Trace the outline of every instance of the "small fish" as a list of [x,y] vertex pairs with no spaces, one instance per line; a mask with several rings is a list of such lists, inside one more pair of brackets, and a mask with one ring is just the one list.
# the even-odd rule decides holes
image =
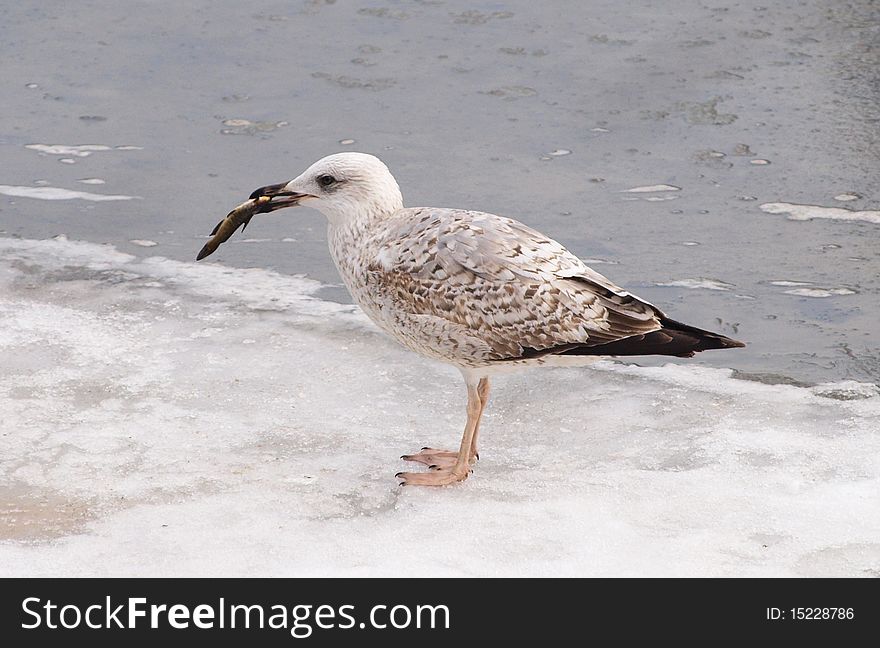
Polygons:
[[250,199],[235,208],[222,220],[216,225],[211,233],[211,237],[197,255],[197,260],[201,260],[214,252],[223,243],[228,240],[239,227],[244,231],[251,219],[256,213],[260,213],[262,207],[271,201],[271,196],[261,196],[254,199]]
[[200,260],[212,254],[219,246],[230,238],[240,226],[243,232],[253,216],[259,213],[267,213],[280,209],[298,204],[300,200],[309,196],[305,194],[299,194],[286,190],[286,182],[259,188],[252,193],[248,200],[235,208],[211,231],[211,237],[198,254],[196,260]]

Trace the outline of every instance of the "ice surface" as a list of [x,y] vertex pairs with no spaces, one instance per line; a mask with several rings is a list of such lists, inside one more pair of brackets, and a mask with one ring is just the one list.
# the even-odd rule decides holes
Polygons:
[[536,370],[497,379],[484,424],[480,461],[468,482],[445,489],[398,488],[392,474],[406,467],[396,457],[425,445],[455,446],[464,418],[464,392],[457,372],[406,352],[379,334],[355,308],[316,299],[317,282],[260,270],[134,257],[104,246],[64,240],[0,239],[0,574],[5,576],[68,575],[822,575],[879,576],[880,570],[880,394],[876,385],[854,381],[799,387],[737,380],[729,370],[703,369],[687,361],[649,369],[603,361],[589,369]]

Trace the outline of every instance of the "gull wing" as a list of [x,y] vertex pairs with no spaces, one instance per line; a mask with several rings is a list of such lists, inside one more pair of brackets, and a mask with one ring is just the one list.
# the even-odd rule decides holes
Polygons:
[[663,315],[658,309],[632,295],[586,265],[557,242],[517,221],[485,213],[461,210],[420,208],[404,210],[395,216],[400,222],[383,241],[381,254],[371,268],[378,282],[391,288],[385,297],[394,301],[394,308],[412,314],[440,318],[459,328],[461,334],[484,341],[493,351],[491,359],[504,360],[567,352],[584,347],[594,347],[661,330]]

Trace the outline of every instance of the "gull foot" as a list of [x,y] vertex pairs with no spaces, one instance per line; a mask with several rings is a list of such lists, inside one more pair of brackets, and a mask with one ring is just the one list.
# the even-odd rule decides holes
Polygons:
[[434,468],[427,472],[400,472],[395,475],[401,482],[401,486],[408,485],[437,486],[443,486],[452,484],[466,479],[471,471],[465,468],[458,472],[453,468]]
[[402,455],[400,459],[423,464],[432,468],[435,467],[442,469],[447,468],[452,468],[455,464],[458,458],[458,452],[441,450],[425,447],[418,453],[407,455]]

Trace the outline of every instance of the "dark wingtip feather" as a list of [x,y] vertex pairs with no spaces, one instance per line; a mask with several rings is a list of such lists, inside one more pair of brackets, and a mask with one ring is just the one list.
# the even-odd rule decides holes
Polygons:
[[547,349],[524,349],[521,358],[532,358],[550,354],[584,356],[582,355],[613,356],[662,355],[687,358],[706,350],[745,347],[744,343],[713,332],[707,331],[665,318],[661,318],[661,328],[647,333],[638,334],[599,344],[569,344]]
[[673,320],[666,318],[661,319],[662,330],[682,333],[692,336],[696,339],[696,345],[692,350],[699,351],[715,349],[736,348],[742,348],[746,346],[743,342],[730,338],[726,336],[701,329]]

